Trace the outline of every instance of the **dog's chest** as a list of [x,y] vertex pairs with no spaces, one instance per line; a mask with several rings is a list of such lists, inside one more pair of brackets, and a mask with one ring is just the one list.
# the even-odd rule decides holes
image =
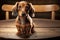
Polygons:
[[20,24],[25,24],[30,23],[27,17],[19,17],[19,19],[18,19]]

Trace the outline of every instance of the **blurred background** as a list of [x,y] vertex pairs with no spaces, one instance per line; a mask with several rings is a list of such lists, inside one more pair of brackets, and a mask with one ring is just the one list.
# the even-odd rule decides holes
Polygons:
[[[52,4],[56,4],[60,7],[59,3],[60,5],[60,1],[58,0],[24,0],[30,2],[34,5],[45,5],[49,4],[47,5]],[[22,0],[0,0],[0,20],[5,20],[7,18],[5,17],[6,13],[5,15],[6,12],[1,9],[3,8],[1,8],[3,4],[9,4],[13,5],[18,1],[24,1]],[[43,18],[47,19],[51,19],[51,12],[35,12],[36,16],[35,14],[35,18],[40,18],[45,19]],[[56,11],[55,12],[55,20],[60,20],[60,9]],[[9,12],[9,19],[14,19],[16,17],[13,17],[11,13],[13,12]]]

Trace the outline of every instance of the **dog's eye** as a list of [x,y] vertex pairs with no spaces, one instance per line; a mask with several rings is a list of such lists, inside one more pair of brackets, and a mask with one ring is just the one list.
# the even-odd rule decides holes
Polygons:
[[21,6],[18,7],[21,8]]
[[26,6],[26,9],[29,9],[29,6]]
[[28,11],[29,10],[29,6],[26,6],[25,10]]

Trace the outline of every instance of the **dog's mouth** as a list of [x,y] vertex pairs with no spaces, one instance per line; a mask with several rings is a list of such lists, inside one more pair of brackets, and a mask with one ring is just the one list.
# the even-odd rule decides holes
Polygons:
[[22,17],[25,17],[27,15],[24,13],[22,13]]
[[26,17],[29,15],[26,13],[22,13],[21,16],[25,18]]

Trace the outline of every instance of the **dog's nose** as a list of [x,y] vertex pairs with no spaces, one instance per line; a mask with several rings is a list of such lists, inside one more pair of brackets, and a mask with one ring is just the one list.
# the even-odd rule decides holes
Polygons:
[[26,16],[26,14],[24,13],[22,13],[22,16]]

